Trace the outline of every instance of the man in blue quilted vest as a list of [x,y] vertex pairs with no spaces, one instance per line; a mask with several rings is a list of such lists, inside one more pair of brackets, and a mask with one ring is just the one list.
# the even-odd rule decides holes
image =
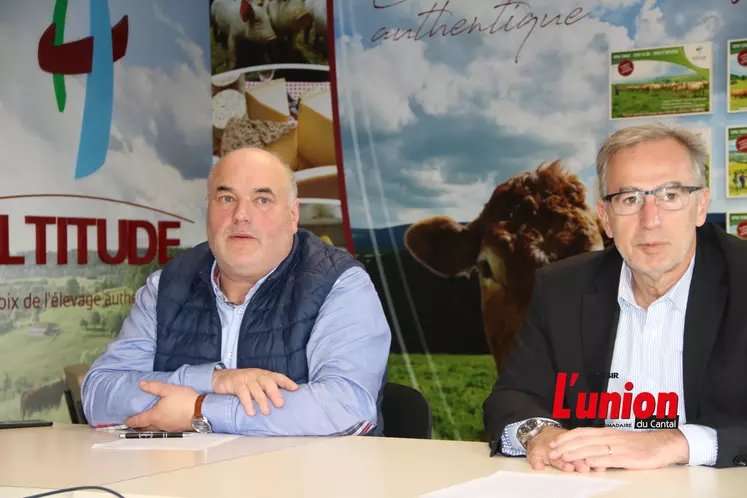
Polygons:
[[117,338],[108,345],[105,353],[94,362],[82,385],[83,410],[91,425],[120,424],[153,430],[212,432],[251,435],[293,435],[382,434],[380,407],[391,335],[378,295],[366,271],[348,252],[328,244],[305,229],[298,229],[299,205],[293,172],[275,155],[260,149],[245,148],[231,152],[215,165],[208,178],[207,241],[173,258],[164,268],[153,273],[136,293],[134,304]]

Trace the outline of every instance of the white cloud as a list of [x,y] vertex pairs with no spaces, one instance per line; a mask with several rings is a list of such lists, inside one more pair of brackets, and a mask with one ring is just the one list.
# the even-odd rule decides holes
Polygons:
[[384,44],[364,51],[360,37],[352,38],[344,36],[337,41],[337,52],[343,59],[339,62],[340,68],[341,107],[344,111],[343,118],[348,118],[350,109],[347,104],[347,91],[351,92],[355,110],[365,105],[369,110],[373,129],[392,132],[411,122],[415,119],[408,101],[411,96],[416,95],[423,87],[430,67],[423,54],[424,44],[420,42],[397,44]]
[[656,61],[642,60],[638,60],[633,62],[634,66],[633,73],[627,76],[621,76],[614,65],[611,69],[612,83],[617,84],[617,83],[624,84],[646,81],[650,81],[654,79],[665,75],[671,72],[672,64]]
[[711,11],[701,16],[697,23],[689,30],[684,39],[693,42],[704,42],[712,40],[714,36],[722,27],[726,23],[718,11]]
[[183,26],[169,18],[164,14],[159,4],[155,3],[154,2],[153,6],[155,17],[157,20],[165,24],[175,30],[182,37],[186,37]]
[[645,0],[643,7],[636,21],[636,46],[640,48],[661,46],[674,44],[703,42],[711,40],[718,31],[725,24],[720,12],[713,10],[706,12],[698,17],[694,25],[684,26],[686,18],[681,12],[676,15],[674,20],[676,25],[688,28],[685,34],[681,38],[668,35],[665,29],[665,21],[662,11],[656,4],[656,0]]
[[636,44],[638,47],[649,46],[655,46],[661,44],[665,44],[670,42],[665,32],[665,27],[661,10],[656,4],[656,0],[645,0],[643,7],[636,21]]
[[613,10],[624,8],[628,8],[640,2],[642,0],[596,0],[596,3],[599,5],[607,8]]
[[[477,215],[497,185],[480,181],[467,184],[448,184],[441,173],[448,165],[446,160],[439,158],[435,158],[423,164],[423,169],[407,171],[407,175],[413,179],[415,184],[422,187],[438,186],[440,191],[439,198],[439,214],[445,214],[458,221],[469,221]],[[435,214],[432,209],[424,209],[413,208],[406,210],[395,210],[396,223],[410,223]]]

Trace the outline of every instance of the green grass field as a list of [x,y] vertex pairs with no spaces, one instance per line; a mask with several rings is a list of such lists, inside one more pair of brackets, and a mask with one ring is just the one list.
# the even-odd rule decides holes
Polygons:
[[729,99],[730,97],[729,105],[729,109],[733,111],[738,110],[747,109],[747,97],[735,98],[731,97],[731,91],[736,90],[747,90],[747,79],[745,80],[741,80],[735,83],[730,85],[729,92]]
[[[434,438],[449,440],[487,441],[483,425],[482,404],[490,392],[497,377],[493,358],[489,355],[440,355],[430,355],[435,371],[430,368],[426,355],[408,355],[419,389],[429,401],[433,412]],[[411,386],[413,383],[407,369],[405,356],[392,353],[389,358],[389,381]],[[440,382],[441,390],[437,387]]]
[[[747,164],[738,162],[731,161],[729,164],[729,171],[727,176],[729,187],[729,195],[734,196],[747,197],[747,188],[737,188],[732,181],[732,177],[736,171],[738,176],[742,170],[747,176]],[[741,187],[741,183],[737,184]]]
[[[81,319],[91,322],[94,310],[98,312],[104,323],[111,323],[119,313],[125,317],[132,305],[116,305],[118,306],[100,307],[90,311],[86,308],[48,308],[39,314],[39,322],[55,323],[61,332],[56,336],[30,336],[28,331],[34,320],[29,316],[13,321],[13,330],[0,335],[0,382],[6,373],[11,376],[13,388],[0,392],[0,420],[16,419],[21,418],[20,409],[20,392],[25,389],[51,383],[63,377],[63,367],[78,363],[89,364],[103,352],[107,343],[114,337],[109,326],[82,328]],[[30,414],[29,418],[44,418],[58,422],[70,422],[66,406],[63,399],[58,409]],[[99,293],[102,304],[107,293],[117,294],[125,288],[118,288]],[[82,287],[86,285],[85,279],[80,279]],[[68,279],[61,279],[61,286]],[[50,278],[49,289],[53,285]]]
[[[618,118],[636,115],[650,115],[662,113],[708,112],[710,104],[707,92],[701,95],[689,94],[677,95],[674,90],[640,91],[626,90],[626,85],[612,85],[612,118]],[[676,108],[663,103],[677,101]],[[619,94],[615,96],[615,86],[619,89]]]

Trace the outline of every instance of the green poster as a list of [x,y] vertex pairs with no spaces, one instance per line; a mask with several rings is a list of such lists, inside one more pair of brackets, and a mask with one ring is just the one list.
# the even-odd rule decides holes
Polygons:
[[633,118],[648,116],[695,114],[711,113],[712,43],[698,43],[677,46],[641,49],[615,52],[611,52],[610,81],[610,119]]
[[738,126],[736,127],[727,127],[727,142],[726,155],[728,162],[728,171],[726,175],[727,187],[727,197],[747,197],[747,126]]
[[734,235],[747,240],[747,212],[742,213],[727,213],[726,222],[727,227],[727,232]]
[[729,72],[727,84],[727,91],[729,96],[728,103],[728,112],[747,112],[747,39],[729,41],[729,46],[727,66]]

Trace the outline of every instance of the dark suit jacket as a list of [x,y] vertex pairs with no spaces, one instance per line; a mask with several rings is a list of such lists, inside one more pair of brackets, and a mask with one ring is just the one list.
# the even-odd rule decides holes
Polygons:
[[[500,436],[507,425],[530,417],[552,417],[553,400],[557,373],[580,372],[575,386],[566,388],[566,405],[574,415],[578,392],[606,392],[608,379],[597,374],[610,371],[619,313],[617,295],[622,259],[614,245],[604,250],[581,254],[547,266],[537,271],[532,301],[524,325],[501,373],[484,405],[484,421],[492,456],[500,452]],[[686,312],[683,349],[683,376],[686,422],[708,426],[717,430],[718,448],[717,468],[747,465],[747,242],[725,232],[719,227],[708,223],[698,229],[694,269]],[[604,425],[604,419],[571,419],[561,421],[566,428]]]

